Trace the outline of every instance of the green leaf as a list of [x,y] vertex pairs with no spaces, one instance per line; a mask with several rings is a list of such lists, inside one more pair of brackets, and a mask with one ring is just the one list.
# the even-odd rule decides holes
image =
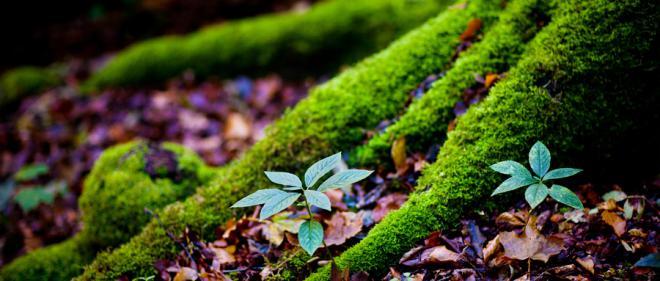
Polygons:
[[529,159],[530,165],[535,174],[542,178],[546,174],[549,169],[551,160],[551,156],[549,151],[545,145],[539,141],[537,141],[530,150],[529,155]]
[[32,210],[37,207],[41,203],[45,203],[50,204],[54,201],[54,196],[51,192],[41,187],[31,187],[29,188],[24,188],[19,191],[14,198],[14,199],[20,206],[24,212],[28,212]]
[[304,193],[306,198],[309,203],[322,209],[324,209],[330,211],[331,209],[331,203],[328,197],[323,193],[318,191],[312,190],[305,190]]
[[301,193],[295,193],[285,192],[282,194],[278,194],[268,199],[261,209],[260,214],[260,220],[264,220],[273,215],[285,209],[291,205],[300,197]]
[[532,176],[528,170],[521,164],[515,161],[507,160],[491,165],[490,168],[500,173],[510,175],[515,177],[524,178],[532,178]]
[[49,169],[48,165],[42,164],[31,164],[33,165],[28,165],[23,167],[14,175],[14,179],[17,181],[27,181],[35,179],[42,175],[48,173]]
[[312,220],[309,221],[305,221],[300,227],[298,233],[298,239],[301,246],[309,255],[313,255],[316,250],[322,245],[323,241],[323,227],[319,222]]
[[235,203],[231,208],[246,207],[263,204],[267,202],[271,198],[281,195],[287,194],[287,192],[277,189],[263,189],[255,192],[249,195]]
[[640,259],[640,260],[636,262],[634,266],[637,267],[643,267],[660,268],[660,253],[652,253]]
[[353,169],[348,169],[350,170],[345,170],[333,175],[320,185],[319,189],[317,190],[323,192],[331,189],[340,188],[347,185],[357,182],[369,176],[373,171]]
[[548,172],[543,176],[543,180],[547,180],[563,178],[569,177],[574,175],[582,171],[581,169],[569,168],[558,168],[560,169],[555,169]]
[[304,175],[306,187],[309,188],[313,186],[319,179],[329,172],[340,163],[341,159],[341,152],[340,152],[333,155],[320,160],[312,165],[308,168]]
[[292,191],[296,190],[300,190],[303,188],[301,187],[291,186],[293,187],[284,187],[283,190]]
[[547,197],[548,193],[548,189],[545,185],[541,183],[536,183],[538,184],[533,184],[529,186],[525,192],[525,197],[526,201],[530,204],[531,208],[533,209],[541,203]]
[[503,193],[511,191],[537,182],[538,181],[532,178],[527,178],[515,177],[515,176],[506,180],[499,185],[494,191],[491,195],[492,196]]
[[268,177],[271,182],[287,186],[296,187],[302,187],[302,183],[299,178],[295,175],[290,173],[284,172],[277,172],[265,171],[266,176]]
[[549,195],[554,199],[559,202],[566,205],[580,210],[584,209],[584,207],[578,196],[569,189],[563,186],[554,184],[549,191]]

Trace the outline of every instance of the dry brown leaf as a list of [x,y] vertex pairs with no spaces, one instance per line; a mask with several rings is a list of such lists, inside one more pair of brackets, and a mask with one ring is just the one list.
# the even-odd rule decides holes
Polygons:
[[251,136],[252,126],[248,119],[240,113],[230,113],[227,117],[226,123],[224,131],[224,137],[228,139],[246,139]]
[[621,237],[626,231],[626,221],[618,215],[616,213],[609,211],[603,211],[601,215],[603,221],[612,227],[615,233],[618,237]]
[[500,242],[500,237],[498,234],[496,237],[489,241],[483,251],[484,262],[486,263],[499,252],[501,252],[502,248]]
[[461,255],[448,249],[444,246],[438,246],[431,248],[424,251],[421,256],[421,262],[424,264],[440,264],[449,263],[453,264],[457,263],[462,259]]
[[235,245],[229,246],[231,247],[223,248],[213,247],[213,245],[209,243],[209,246],[213,252],[214,252],[215,256],[214,260],[217,260],[219,264],[230,264],[236,262],[235,258],[232,253],[233,252],[235,251]]
[[489,88],[498,80],[499,76],[500,75],[496,74],[490,73],[491,74],[487,74],[484,81],[484,86],[487,88]]
[[524,226],[525,225],[525,221],[519,215],[513,214],[509,212],[505,212],[501,214],[496,218],[496,223],[500,229],[512,229]]
[[405,137],[401,136],[393,142],[391,149],[391,156],[393,160],[397,173],[397,175],[404,175],[408,168],[406,153],[406,141]]
[[589,256],[582,258],[577,258],[576,260],[581,267],[593,274],[595,273],[594,267],[595,263],[593,257]]
[[188,267],[182,267],[177,273],[174,278],[173,280],[176,281],[190,281],[197,280],[199,276],[198,277],[198,273],[195,269]]
[[473,39],[481,28],[482,24],[481,20],[477,18],[473,18],[468,22],[466,30],[459,37],[461,41],[467,41]]
[[407,195],[400,193],[393,193],[379,199],[375,208],[373,209],[372,216],[375,222],[379,222],[391,211],[399,209],[401,205],[407,201]]
[[563,240],[553,237],[545,238],[539,231],[536,226],[537,217],[531,216],[524,230],[524,232],[519,235],[514,232],[504,232],[500,233],[500,241],[504,249],[506,257],[519,260],[525,260],[529,258],[540,261],[547,262],[550,257],[559,253],[563,248]]
[[351,238],[358,234],[362,230],[363,222],[363,212],[356,213],[352,212],[338,212],[333,215],[331,219],[326,222],[328,226],[325,231],[325,241],[327,245],[340,245],[346,242],[346,240]]

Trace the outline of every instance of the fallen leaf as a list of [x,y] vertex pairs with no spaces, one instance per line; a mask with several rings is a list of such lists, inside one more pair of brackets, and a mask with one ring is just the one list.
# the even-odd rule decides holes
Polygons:
[[500,229],[504,229],[508,230],[524,226],[525,222],[523,218],[516,214],[513,214],[509,212],[504,212],[499,215],[496,219],[496,223]]
[[566,219],[575,223],[586,222],[587,222],[587,219],[585,218],[585,214],[583,210],[574,209],[574,210],[564,213],[563,216]]
[[484,85],[487,88],[489,88],[498,80],[499,76],[498,74],[488,73],[485,78]]
[[356,213],[352,212],[338,212],[333,215],[331,219],[326,221],[327,225],[328,225],[325,231],[325,241],[327,245],[341,245],[346,242],[346,240],[351,238],[358,234],[362,230],[363,222],[363,212]]
[[615,233],[618,237],[622,236],[626,231],[626,221],[618,215],[616,213],[609,211],[603,211],[601,215],[602,218],[604,222],[605,222],[612,227]]
[[486,246],[483,250],[483,258],[485,263],[489,263],[488,262],[491,258],[495,257],[496,254],[502,250],[502,248],[500,242],[500,236],[498,235],[488,242]]
[[404,175],[408,168],[406,153],[406,141],[405,137],[401,136],[393,142],[391,149],[391,156],[393,160],[397,173],[397,175]]
[[381,198],[377,201],[376,206],[373,210],[372,214],[372,218],[377,222],[381,221],[385,216],[391,211],[399,209],[401,205],[407,201],[407,195],[400,193],[393,193]]
[[615,201],[616,202],[621,201],[626,199],[627,197],[626,193],[617,190],[613,190],[613,191],[608,192],[602,196],[603,201],[607,201],[611,199]]
[[522,234],[517,234],[514,232],[506,232],[500,233],[500,241],[505,251],[505,256],[509,258],[520,260],[525,260],[529,258],[540,261],[547,262],[550,257],[559,253],[563,248],[563,240],[553,237],[545,238],[539,231],[536,226],[536,216],[531,216]]
[[230,113],[227,117],[224,133],[225,138],[232,139],[247,139],[251,134],[251,124],[246,117],[239,113]]
[[419,247],[415,248],[404,255],[404,256],[401,260],[401,264],[411,267],[416,267],[428,265],[452,264],[456,264],[464,258],[459,254],[455,252],[450,250],[445,246],[436,246],[431,248]]
[[199,276],[198,273],[195,269],[188,267],[182,267],[177,273],[174,278],[173,280],[176,281],[190,281],[197,280]]
[[470,235],[470,241],[472,248],[476,251],[478,256],[483,257],[482,247],[486,240],[486,238],[481,232],[479,228],[476,224],[474,220],[469,220],[467,225],[468,231]]
[[473,39],[477,33],[481,28],[482,24],[481,20],[477,18],[473,18],[468,22],[466,30],[459,37],[461,41],[467,41]]
[[577,258],[576,260],[581,267],[593,274],[595,273],[594,267],[595,263],[593,257],[589,256],[587,256],[583,258]]

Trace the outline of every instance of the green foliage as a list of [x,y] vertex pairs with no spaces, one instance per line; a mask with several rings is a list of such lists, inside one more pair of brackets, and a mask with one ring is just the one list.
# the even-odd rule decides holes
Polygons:
[[38,163],[40,164],[35,164],[24,166],[13,176],[16,181],[28,181],[33,180],[39,177],[39,176],[47,174],[49,172],[49,168],[46,164]]
[[[303,190],[301,181],[296,175],[285,172],[265,172],[266,176],[274,183],[284,185],[286,190],[297,191],[302,191],[305,206],[309,214],[309,220],[304,222],[298,232],[298,238],[303,249],[312,255],[323,242],[323,229],[320,223],[314,220],[311,211],[310,205],[316,206],[327,211],[331,211],[331,204],[329,198],[322,192],[335,188],[341,187],[355,183],[369,176],[374,171],[360,170],[355,169],[342,171],[331,176],[315,190],[313,185],[341,162],[341,153],[336,153],[311,165],[305,172],[305,186]],[[262,189],[249,195],[235,203],[231,208],[246,207],[263,204],[260,213],[260,219],[264,220],[294,204],[301,196],[300,192],[288,192],[277,189]],[[288,187],[295,187],[294,190]]]
[[529,162],[532,169],[537,176],[533,177],[529,171],[521,164],[512,160],[507,160],[491,165],[491,169],[503,174],[512,176],[497,187],[491,196],[515,190],[523,187],[528,186],[525,192],[525,199],[533,209],[545,200],[545,198],[549,195],[559,202],[577,209],[584,209],[583,205],[577,196],[567,188],[559,185],[553,185],[551,189],[546,186],[545,181],[547,180],[565,178],[577,174],[583,170],[570,168],[560,168],[548,172],[550,167],[551,157],[549,150],[542,142],[538,141],[532,147],[529,152]]
[[15,196],[14,199],[21,207],[24,212],[28,212],[32,210],[37,207],[40,203],[52,204],[54,199],[54,194],[50,192],[46,189],[42,187],[30,187],[26,188],[22,188]]

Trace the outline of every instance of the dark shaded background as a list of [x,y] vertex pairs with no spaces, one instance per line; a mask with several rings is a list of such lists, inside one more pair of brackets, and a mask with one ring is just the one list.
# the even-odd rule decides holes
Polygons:
[[208,24],[265,13],[290,9],[294,7],[303,7],[311,1],[291,0],[78,0],[56,1],[21,0],[19,1],[4,1],[0,6],[0,31],[4,39],[0,47],[0,72],[21,65],[46,65],[56,61],[66,60],[73,57],[86,59],[111,51],[116,51],[136,41],[160,35],[186,33]]

